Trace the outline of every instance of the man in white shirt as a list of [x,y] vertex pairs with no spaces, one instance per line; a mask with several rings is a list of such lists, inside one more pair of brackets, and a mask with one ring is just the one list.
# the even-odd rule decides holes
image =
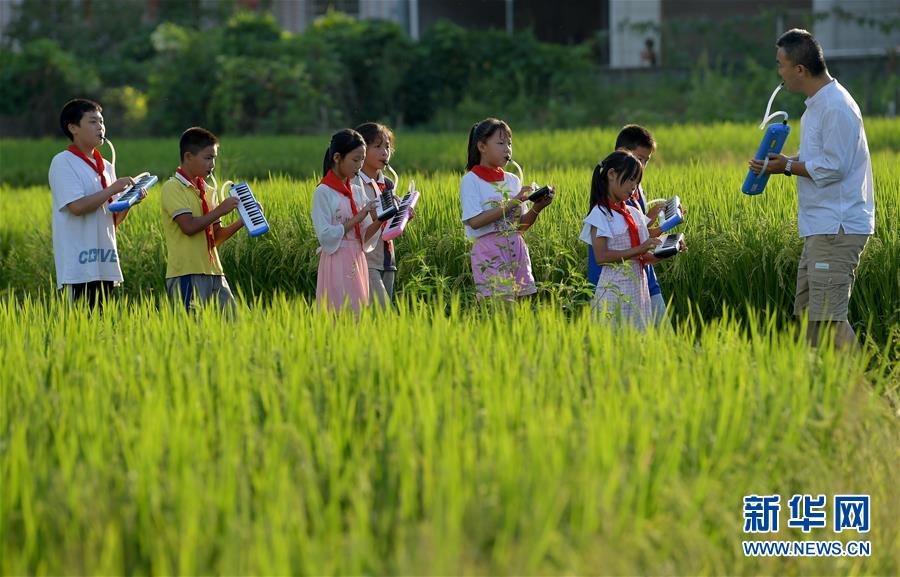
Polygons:
[[[798,176],[798,229],[804,243],[798,270],[794,314],[798,316],[808,311],[809,319],[808,339],[813,346],[819,342],[823,328],[833,328],[835,346],[856,346],[856,336],[848,320],[848,307],[857,268],[869,236],[874,233],[875,211],[872,165],[860,110],[853,98],[827,71],[822,48],[812,35],[805,30],[793,29],[783,34],[776,43],[778,70],[787,90],[806,94],[806,109],[801,120],[801,141],[798,155],[790,158],[781,154],[770,154],[766,172]],[[763,161],[750,160],[750,168],[758,174],[763,167]]]

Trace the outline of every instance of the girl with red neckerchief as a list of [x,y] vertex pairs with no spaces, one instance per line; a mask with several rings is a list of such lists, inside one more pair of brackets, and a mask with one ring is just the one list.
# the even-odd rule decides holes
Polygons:
[[333,135],[323,161],[323,177],[313,194],[312,222],[320,245],[316,295],[317,304],[321,307],[336,311],[349,304],[357,314],[369,303],[368,267],[365,253],[373,249],[381,224],[375,217],[376,202],[366,200],[361,189],[354,182],[366,156],[366,145],[361,135],[354,130],[346,129]]
[[502,170],[512,157],[512,136],[510,127],[500,119],[488,118],[474,125],[469,134],[467,172],[462,179],[460,193],[463,220],[467,238],[475,241],[471,251],[471,261],[477,296],[481,298],[494,296],[507,299],[536,294],[536,290],[528,248],[522,236],[536,221],[540,212],[552,202],[553,194],[547,195],[539,202],[527,203],[528,195],[533,191],[530,186],[523,186],[518,177]]
[[593,247],[597,264],[603,265],[593,301],[595,316],[603,322],[610,322],[614,325],[630,324],[644,331],[653,323],[648,281],[644,266],[658,261],[651,253],[661,242],[660,238],[650,237],[647,226],[648,220],[641,210],[626,203],[635,191],[642,178],[642,164],[634,155],[626,151],[616,151],[605,158],[594,170],[591,189],[591,210],[585,219],[580,239]]
[[[382,195],[392,191],[398,201],[404,193],[396,190],[397,184],[385,175],[384,171],[388,166],[394,150],[394,134],[390,128],[380,123],[366,122],[356,127],[356,131],[364,138],[366,145],[366,153],[364,162],[359,174],[359,181],[364,193],[366,200],[376,201],[376,207],[382,202]],[[397,260],[394,241],[385,241],[381,239],[381,234],[390,219],[381,222],[382,228],[377,231],[373,250],[366,252],[368,267],[370,304],[389,308],[393,298],[395,277],[397,269]]]

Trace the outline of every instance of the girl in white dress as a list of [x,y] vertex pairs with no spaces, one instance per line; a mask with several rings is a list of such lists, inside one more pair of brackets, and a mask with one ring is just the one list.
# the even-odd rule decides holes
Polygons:
[[651,303],[644,265],[657,262],[651,251],[662,242],[657,238],[651,238],[647,228],[647,219],[640,210],[628,205],[626,201],[634,192],[642,178],[642,166],[639,160],[629,152],[617,151],[606,157],[594,170],[591,189],[591,211],[585,218],[580,240],[592,245],[597,263],[603,265],[593,302],[594,317],[603,322],[615,325],[630,324],[644,331],[652,322]]

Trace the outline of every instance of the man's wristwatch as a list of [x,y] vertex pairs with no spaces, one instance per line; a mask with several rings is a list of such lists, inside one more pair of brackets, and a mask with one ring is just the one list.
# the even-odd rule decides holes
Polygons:
[[785,166],[784,175],[788,176],[792,176],[792,167],[793,161],[792,159],[788,159]]

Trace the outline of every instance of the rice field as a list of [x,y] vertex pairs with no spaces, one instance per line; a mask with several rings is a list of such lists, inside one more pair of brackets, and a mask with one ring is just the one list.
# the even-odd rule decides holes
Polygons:
[[[806,347],[803,324],[789,318],[799,251],[794,182],[774,176],[764,196],[747,198],[738,191],[759,132],[745,125],[673,127],[654,130],[661,147],[643,181],[650,198],[678,194],[690,211],[684,231],[691,250],[658,267],[675,322],[672,331],[612,333],[590,321],[584,275],[586,248],[577,242],[594,162],[611,148],[613,130],[514,134],[514,153],[530,180],[557,185],[557,199],[527,234],[540,298],[508,307],[476,304],[457,198],[465,135],[399,135],[395,165],[404,184],[412,176],[423,194],[415,220],[399,243],[398,308],[389,314],[327,315],[314,309],[315,241],[309,216],[324,139],[224,139],[218,179],[247,179],[263,204],[273,232],[256,240],[241,234],[221,249],[226,275],[241,294],[241,311],[232,322],[210,309],[192,319],[161,304],[165,255],[158,198],[153,192],[119,229],[124,294],[98,316],[55,299],[46,167],[62,142],[0,142],[0,529],[0,574],[688,574],[887,575],[900,573],[900,516],[898,419],[900,310],[900,122],[866,120],[876,179],[877,230],[862,258],[850,316],[863,345],[856,355]],[[782,530],[764,539],[869,539],[870,557],[754,558],[742,555],[742,498],[753,493],[782,495]],[[871,495],[872,532],[862,535],[786,528],[786,501],[794,493]],[[178,142],[118,141],[120,173],[171,172]]]
[[[755,150],[760,134],[754,127],[719,126],[666,128],[655,131],[660,145],[643,181],[649,198],[679,195],[690,214],[683,230],[691,250],[658,267],[665,297],[673,299],[675,316],[696,309],[705,318],[715,318],[725,306],[742,314],[746,306],[778,313],[780,321],[789,322],[801,243],[796,231],[796,184],[784,177],[773,177],[764,195],[749,198],[738,191],[746,171],[746,150]],[[276,293],[310,298],[314,297],[317,244],[310,219],[311,200],[321,162],[323,138],[236,141],[233,153],[227,140],[222,143],[218,180],[247,180],[264,206],[273,232],[256,240],[241,234],[219,248],[228,280],[250,298],[269,298]],[[466,135],[399,136],[394,162],[404,186],[412,177],[423,195],[415,224],[398,241],[398,293],[419,298],[459,294],[466,305],[475,301],[467,246],[460,220],[458,189]],[[576,309],[591,298],[585,283],[587,246],[577,240],[588,203],[591,168],[605,154],[615,138],[614,131],[588,130],[569,133],[515,133],[514,154],[524,168],[526,180],[555,184],[560,194],[526,237],[542,295],[554,295],[565,306]],[[53,154],[64,147],[62,142],[27,142],[17,146],[6,140],[0,148],[4,158],[0,189],[5,224],[0,234],[0,289],[18,295],[51,293],[54,288],[47,165]],[[877,230],[862,259],[850,315],[856,329],[884,344],[889,327],[900,322],[900,238],[896,224],[900,219],[900,120],[877,120],[867,123],[876,180]],[[165,254],[158,194],[152,194],[120,227],[119,242],[125,293],[133,297],[164,294]],[[154,141],[153,155],[130,156],[130,150],[147,150],[147,142],[118,142],[120,172],[133,175],[149,168],[162,177],[171,173],[178,142]],[[289,173],[261,176],[250,167],[272,155],[281,160],[295,148],[299,151]],[[24,187],[10,185],[6,159],[22,159],[25,151],[29,160],[20,162],[40,184]],[[785,150],[795,149],[798,130],[795,126]],[[233,171],[230,167],[246,166],[246,172]],[[405,169],[411,164],[422,170]]]

